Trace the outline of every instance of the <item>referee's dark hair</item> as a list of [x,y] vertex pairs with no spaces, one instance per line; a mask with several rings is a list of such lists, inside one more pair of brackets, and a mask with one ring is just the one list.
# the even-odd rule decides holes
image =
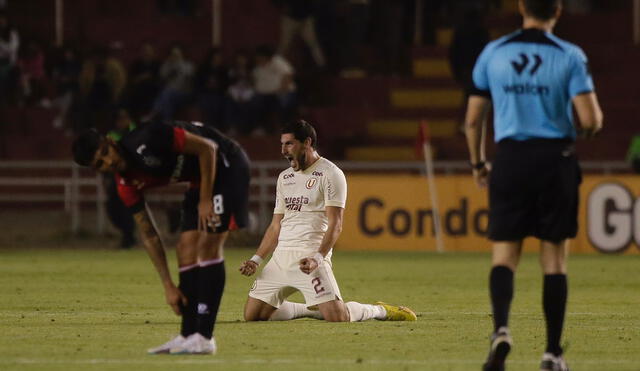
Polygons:
[[562,4],[562,0],[522,0],[527,13],[534,18],[544,21],[552,19],[555,16],[558,9]]
[[75,162],[82,166],[91,166],[93,162],[96,153],[104,137],[95,129],[87,129],[77,136],[72,145],[72,151]]
[[290,133],[294,135],[295,139],[299,140],[300,142],[304,142],[307,138],[311,138],[311,145],[313,148],[317,148],[317,136],[316,131],[313,126],[304,120],[300,119],[293,121],[289,122],[284,125],[281,130],[281,134],[286,134]]

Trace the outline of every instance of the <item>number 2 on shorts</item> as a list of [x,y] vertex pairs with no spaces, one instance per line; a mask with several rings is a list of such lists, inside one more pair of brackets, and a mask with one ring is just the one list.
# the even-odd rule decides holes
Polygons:
[[310,282],[315,285],[313,287],[316,293],[317,294],[322,292],[325,291],[325,288],[321,286],[321,281],[319,277],[316,277]]

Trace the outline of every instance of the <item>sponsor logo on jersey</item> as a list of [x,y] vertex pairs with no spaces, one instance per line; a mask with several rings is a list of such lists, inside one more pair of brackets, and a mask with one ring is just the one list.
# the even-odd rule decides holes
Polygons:
[[288,173],[290,174],[285,174],[283,177],[283,179],[287,179],[292,178],[295,176],[294,173]]
[[550,90],[549,86],[541,85],[537,85],[527,83],[523,84],[517,84],[507,85],[503,86],[503,89],[506,94],[527,95],[545,95],[545,96],[550,94]]
[[304,196],[299,196],[295,197],[286,197],[284,198],[285,204],[285,206],[287,210],[296,211],[301,211],[302,204],[303,205],[308,205],[310,201],[308,197]]
[[323,173],[322,172],[314,171],[312,173],[313,176],[323,176]]
[[170,183],[173,183],[178,182],[182,173],[184,164],[184,155],[179,155],[177,158],[175,166],[170,179]]
[[308,189],[312,189],[315,184],[316,184],[317,180],[317,178],[311,178],[306,182],[305,187]]

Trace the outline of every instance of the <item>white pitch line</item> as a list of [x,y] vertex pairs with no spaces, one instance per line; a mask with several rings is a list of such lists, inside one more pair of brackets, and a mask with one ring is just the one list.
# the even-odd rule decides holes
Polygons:
[[[214,358],[210,359],[184,359],[173,356],[161,356],[155,355],[145,359],[73,359],[57,360],[22,358],[0,360],[0,364],[74,364],[78,365],[99,364],[145,364],[156,365],[179,364],[198,364],[202,365],[211,364],[301,364],[334,364],[338,365],[351,364],[396,365],[413,365],[442,364],[481,364],[484,360],[440,359],[413,360],[373,359],[364,359],[360,361],[355,359],[246,359],[242,360]],[[592,360],[573,360],[571,364],[586,365],[640,365],[640,360],[604,359]],[[511,364],[531,365],[538,364],[539,360],[513,360],[507,361]]]
[[[164,315],[156,313],[151,314],[136,312],[102,311],[77,311],[73,312],[67,311],[63,312],[41,311],[25,311],[20,311],[20,314],[28,315],[67,316],[80,316],[102,314],[110,316],[114,316],[120,313],[126,313],[122,316],[141,317],[158,317]],[[492,314],[488,311],[484,312],[479,311],[467,312],[441,311],[417,311],[414,313],[421,315],[448,315],[446,316],[457,315],[482,316]],[[566,312],[567,315],[602,317],[634,317],[634,315],[628,315],[623,313],[603,312]],[[238,317],[239,320],[242,316],[242,312],[218,312],[218,316],[231,317]],[[542,311],[538,312],[511,312],[511,315],[541,315]],[[18,315],[17,311],[12,311],[12,313],[0,312],[0,317],[12,317]]]

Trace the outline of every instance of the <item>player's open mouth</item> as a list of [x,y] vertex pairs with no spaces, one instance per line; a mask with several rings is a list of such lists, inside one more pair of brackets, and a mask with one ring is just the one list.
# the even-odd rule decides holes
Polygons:
[[294,157],[292,156],[284,156],[287,161],[289,161],[291,167],[292,166],[293,168],[294,164]]

